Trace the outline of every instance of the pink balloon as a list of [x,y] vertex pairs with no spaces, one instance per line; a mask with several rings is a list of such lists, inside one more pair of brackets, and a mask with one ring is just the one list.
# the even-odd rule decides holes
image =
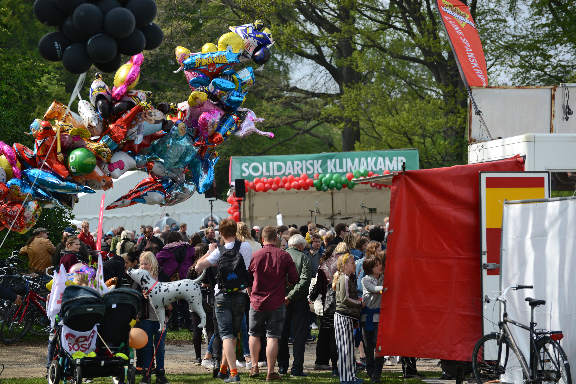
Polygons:
[[21,178],[21,174],[20,170],[17,165],[17,159],[16,154],[14,150],[11,146],[7,144],[2,141],[0,141],[0,155],[4,155],[8,161],[12,168],[13,174],[15,178]]
[[123,84],[118,87],[113,87],[112,93],[112,97],[115,101],[119,101],[126,93],[128,89],[138,78],[140,74],[141,66],[143,62],[144,57],[142,53],[138,53],[140,54],[135,55],[130,58],[130,63],[133,64]]

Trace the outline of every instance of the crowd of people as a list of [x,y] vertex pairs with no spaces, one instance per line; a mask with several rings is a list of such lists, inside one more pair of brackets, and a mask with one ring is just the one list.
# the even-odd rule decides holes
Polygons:
[[[260,376],[260,368],[266,368],[266,381],[280,380],[283,374],[305,377],[304,356],[306,342],[311,338],[311,328],[317,328],[315,370],[331,370],[341,383],[358,383],[357,370],[365,369],[372,382],[378,383],[387,358],[375,355],[381,296],[386,292],[383,276],[387,230],[387,219],[382,227],[340,223],[329,229],[312,223],[302,226],[250,227],[242,222],[225,219],[219,223],[211,222],[204,230],[188,235],[186,224],[167,226],[163,229],[142,225],[138,236],[132,231],[119,227],[103,236],[100,248],[107,257],[103,265],[104,279],[116,279],[116,285],[125,284],[140,288],[125,275],[128,268],[144,268],[158,281],[171,281],[202,276],[202,298],[207,320],[204,331],[198,328],[200,317],[188,311],[188,302],[181,301],[167,307],[169,318],[168,327],[189,329],[192,333],[196,363],[213,370],[213,376],[228,382],[240,381],[239,367],[246,367],[251,378]],[[68,273],[78,263],[90,264],[96,256],[95,235],[91,234],[88,222],[83,222],[80,229],[68,228],[63,233],[61,243],[55,246],[49,240],[45,229],[37,228],[28,242],[19,252],[28,256],[30,271],[43,272],[49,267],[59,268],[62,264]],[[149,337],[147,346],[138,351],[137,365],[143,373],[141,383],[149,384],[152,371],[156,373],[156,384],[168,383],[164,371],[164,348],[165,330],[160,330],[158,318],[149,303],[143,311],[136,326],[145,330]],[[417,374],[413,359],[402,358],[405,376]],[[202,356],[201,346],[203,337],[207,343],[206,355]]]

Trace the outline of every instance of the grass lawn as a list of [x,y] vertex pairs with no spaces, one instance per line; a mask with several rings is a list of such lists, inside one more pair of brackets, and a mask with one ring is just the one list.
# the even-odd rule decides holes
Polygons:
[[[294,377],[286,376],[284,380],[278,382],[280,383],[295,383],[334,384],[338,383],[338,379],[334,377],[329,373],[310,373],[308,377]],[[171,384],[196,384],[219,383],[222,381],[213,378],[208,374],[197,374],[193,375],[167,375]],[[402,379],[401,373],[384,372],[381,380],[383,384],[420,384],[423,382],[418,379]],[[0,379],[1,384],[46,384],[46,379],[20,379]],[[254,379],[250,379],[247,373],[241,373],[241,382],[246,383],[265,383],[265,374],[261,373],[260,378]],[[93,380],[93,384],[112,384],[111,378],[99,378]],[[365,383],[369,383],[364,374],[360,374],[360,377],[363,378]],[[423,372],[423,376],[428,376],[427,372]],[[153,376],[152,383],[156,382]],[[435,372],[432,376],[437,375]]]

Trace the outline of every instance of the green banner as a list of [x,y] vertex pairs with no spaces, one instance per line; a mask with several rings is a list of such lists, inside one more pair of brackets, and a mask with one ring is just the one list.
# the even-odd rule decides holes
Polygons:
[[354,152],[307,154],[250,157],[246,156],[238,157],[231,157],[230,161],[229,176],[230,181],[241,178],[251,181],[255,178],[266,177],[280,177],[292,175],[299,176],[304,173],[311,177],[315,174],[339,173],[343,174],[364,169],[380,174],[385,170],[394,171],[400,171],[405,163],[407,171],[419,169],[419,157],[417,149],[404,149],[402,150],[385,150]]

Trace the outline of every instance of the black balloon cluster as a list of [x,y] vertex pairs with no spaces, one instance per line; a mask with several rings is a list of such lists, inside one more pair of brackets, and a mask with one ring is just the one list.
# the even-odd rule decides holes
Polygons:
[[34,14],[41,22],[51,26],[57,26],[59,30],[47,34],[41,38],[38,45],[40,53],[45,59],[52,61],[62,61],[64,67],[71,73],[78,74],[86,72],[93,63],[102,72],[115,72],[122,63],[121,54],[132,56],[146,50],[150,50],[159,46],[163,39],[163,32],[153,21],[157,12],[155,0],[36,0],[34,4]]

